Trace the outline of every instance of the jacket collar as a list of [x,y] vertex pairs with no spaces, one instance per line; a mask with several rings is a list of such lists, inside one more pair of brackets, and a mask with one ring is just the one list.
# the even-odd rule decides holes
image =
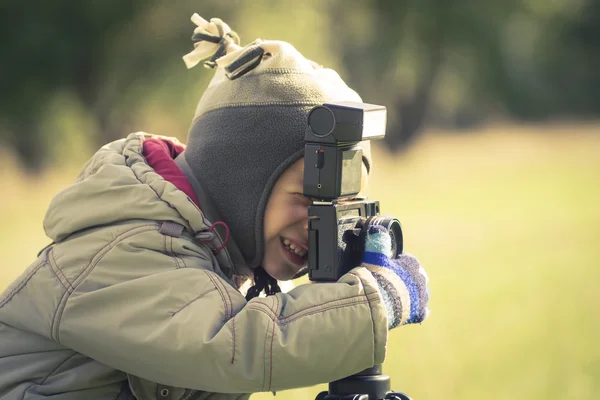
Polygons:
[[[197,198],[201,209],[204,214],[205,218],[211,222],[222,221],[217,208],[212,200],[203,189],[201,184],[193,173],[190,166],[185,159],[185,150],[177,156],[174,161],[184,174],[190,183]],[[237,245],[230,235],[223,249],[216,256],[220,264],[227,266],[232,269],[234,275],[249,277],[253,277],[253,272],[247,264],[242,255]],[[219,246],[223,244],[223,231],[214,230],[217,234],[216,245]]]

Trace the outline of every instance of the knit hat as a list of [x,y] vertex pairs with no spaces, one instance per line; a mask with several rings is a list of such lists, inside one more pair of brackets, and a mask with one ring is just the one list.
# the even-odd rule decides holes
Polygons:
[[[347,86],[335,71],[320,66],[302,56],[291,44],[280,41],[263,41],[259,39],[244,47],[239,47],[239,37],[221,19],[213,18],[208,22],[195,13],[191,19],[197,26],[193,38],[195,49],[183,58],[189,69],[204,59],[211,57],[203,65],[216,69],[215,75],[200,99],[190,130],[184,155],[195,176],[215,204],[223,220],[229,227],[232,236],[249,266],[253,268],[261,265],[264,253],[263,222],[266,205],[275,183],[284,170],[304,156],[304,137],[307,114],[313,106],[335,101],[362,101],[358,94]],[[363,147],[365,164],[369,170],[370,154],[367,142]]]

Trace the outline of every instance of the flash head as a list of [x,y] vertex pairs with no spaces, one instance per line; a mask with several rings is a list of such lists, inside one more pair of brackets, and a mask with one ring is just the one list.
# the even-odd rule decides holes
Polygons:
[[304,194],[314,199],[327,201],[354,196],[360,192],[361,183],[363,151],[359,142],[374,139],[379,139],[385,136],[387,112],[385,106],[354,102],[335,102],[314,107],[308,114],[305,135],[305,147]]
[[305,141],[310,142],[334,144],[342,144],[352,142],[359,142],[364,140],[379,139],[385,136],[387,113],[386,107],[372,104],[352,102],[336,102],[314,107],[309,113],[307,118],[308,126],[305,135]]

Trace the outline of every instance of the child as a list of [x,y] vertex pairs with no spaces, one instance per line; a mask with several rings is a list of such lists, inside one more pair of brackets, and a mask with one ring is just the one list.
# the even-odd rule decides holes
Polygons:
[[[208,22],[194,14],[196,48],[184,59],[189,66],[213,55],[206,64],[218,70],[198,104],[186,148],[175,139],[136,133],[103,147],[87,162],[77,180],[52,200],[43,224],[53,243],[40,252],[38,259],[0,296],[0,397],[4,399],[38,398],[73,399],[193,399],[206,397],[211,393],[229,393],[228,399],[247,393],[288,389],[336,380],[383,362],[388,329],[402,324],[422,321],[427,313],[426,277],[414,258],[406,255],[394,260],[388,259],[390,240],[385,230],[376,227],[369,230],[364,263],[334,283],[302,285],[285,294],[279,293],[273,279],[289,280],[305,269],[307,249],[307,208],[311,201],[302,195],[305,116],[311,107],[329,101],[362,101],[333,71],[318,67],[284,42],[258,41],[241,48],[236,34],[218,18]],[[256,284],[247,299],[236,289],[241,280],[255,274]],[[271,296],[252,298],[263,286]],[[364,160],[365,172],[371,167],[368,154]]]

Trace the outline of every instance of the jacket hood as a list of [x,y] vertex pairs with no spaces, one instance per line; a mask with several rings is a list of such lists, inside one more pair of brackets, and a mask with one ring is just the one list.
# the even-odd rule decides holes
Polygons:
[[171,221],[182,225],[194,233],[208,229],[209,225],[200,210],[187,195],[162,177],[149,166],[142,153],[145,138],[157,136],[140,132],[131,134],[126,138],[105,145],[88,161],[74,183],[56,195],[51,202],[44,220],[44,229],[49,238],[57,243],[75,232],[134,219],[144,219],[160,221]]

